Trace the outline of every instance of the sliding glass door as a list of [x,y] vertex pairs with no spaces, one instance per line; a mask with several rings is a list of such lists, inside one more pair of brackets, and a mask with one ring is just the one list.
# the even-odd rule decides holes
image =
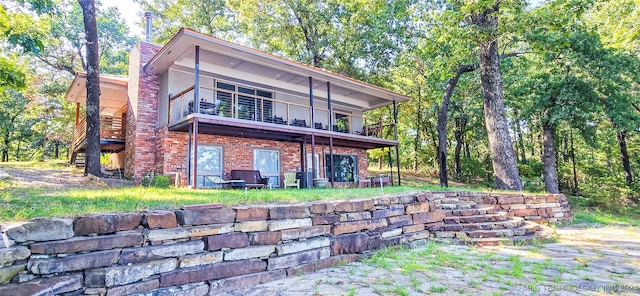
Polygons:
[[253,161],[255,170],[259,170],[262,177],[269,177],[269,185],[273,187],[280,187],[280,151],[276,150],[254,149],[254,157]]

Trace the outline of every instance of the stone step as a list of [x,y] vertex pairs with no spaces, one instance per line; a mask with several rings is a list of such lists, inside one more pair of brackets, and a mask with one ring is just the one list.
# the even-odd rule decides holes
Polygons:
[[447,224],[457,224],[476,223],[491,222],[504,221],[509,218],[507,212],[496,212],[498,213],[480,215],[462,216],[450,216],[445,218],[444,221]]
[[454,216],[467,216],[480,215],[493,214],[496,212],[493,206],[476,206],[478,207],[467,209],[455,209],[451,211],[451,215]]
[[487,222],[472,223],[464,224],[444,224],[440,229],[447,231],[463,231],[467,232],[483,230],[490,230],[511,229],[519,227],[525,225],[525,220],[520,217],[509,217],[511,218],[503,221]]
[[533,235],[540,229],[540,225],[533,222],[526,221],[520,226],[515,228],[505,229],[479,230],[467,232],[467,236],[470,238],[506,238],[522,236]]

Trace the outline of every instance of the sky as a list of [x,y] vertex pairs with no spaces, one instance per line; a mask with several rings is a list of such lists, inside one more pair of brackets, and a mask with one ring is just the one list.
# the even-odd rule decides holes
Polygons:
[[105,7],[109,7],[113,6],[117,7],[121,15],[126,22],[130,30],[131,34],[137,36],[144,37],[144,33],[143,28],[139,27],[136,23],[139,22],[138,17],[138,13],[140,10],[139,4],[133,2],[133,0],[101,0],[102,5]]

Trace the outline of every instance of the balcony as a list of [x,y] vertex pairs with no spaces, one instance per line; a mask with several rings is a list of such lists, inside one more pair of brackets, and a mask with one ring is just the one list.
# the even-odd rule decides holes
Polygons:
[[329,127],[329,117],[331,112],[327,109],[319,108],[314,108],[315,112],[312,121],[312,108],[308,105],[273,99],[274,94],[270,92],[255,90],[251,93],[252,89],[239,87],[233,91],[223,88],[217,87],[200,86],[200,92],[202,96],[197,107],[194,103],[194,86],[189,87],[181,92],[169,98],[168,122],[170,130],[183,131],[188,131],[188,124],[198,120],[201,131],[216,134],[291,141],[300,141],[301,137],[312,134],[321,139],[330,137],[339,142],[335,145],[344,145],[348,147],[375,148],[397,145],[397,141],[383,138],[394,134],[393,123],[374,120],[344,112],[332,112],[333,124]]
[[[122,117],[104,116],[100,116],[100,132],[101,152],[118,152],[124,150],[125,136],[125,122]],[[87,127],[86,118],[82,118],[78,123],[75,128],[72,141],[72,146],[73,152],[81,151],[86,148],[86,129]]]

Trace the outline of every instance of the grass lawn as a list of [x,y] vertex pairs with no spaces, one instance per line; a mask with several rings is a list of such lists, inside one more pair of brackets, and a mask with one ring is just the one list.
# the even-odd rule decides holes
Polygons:
[[[385,187],[383,191],[379,188],[319,189],[289,189],[259,190],[228,190],[173,188],[134,187],[98,189],[71,189],[31,188],[21,186],[10,180],[0,180],[0,205],[3,209],[0,213],[0,222],[25,220],[37,217],[68,217],[90,213],[113,212],[127,212],[151,209],[177,209],[184,205],[212,203],[222,203],[226,205],[234,205],[279,202],[284,203],[294,203],[321,200],[334,200],[381,196],[389,194],[396,194],[427,190],[439,191],[443,190],[439,185],[426,182],[409,181],[410,186],[399,186]],[[47,169],[56,169],[74,171],[80,175],[79,170],[64,165],[59,162],[31,162],[0,164],[0,168]],[[477,188],[461,187],[451,187],[446,190],[482,190]]]

